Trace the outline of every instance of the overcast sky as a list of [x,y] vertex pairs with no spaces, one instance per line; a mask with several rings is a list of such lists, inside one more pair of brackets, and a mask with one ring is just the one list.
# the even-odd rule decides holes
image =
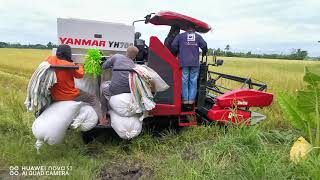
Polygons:
[[[23,44],[34,43],[40,43],[45,44],[50,41],[57,43],[56,17],[88,19],[129,24],[134,20],[143,18],[146,14],[163,10],[168,10],[178,12],[205,21],[213,27],[213,31],[203,35],[211,48],[223,48],[229,43],[232,51],[241,51],[245,52],[249,50],[261,53],[288,53],[294,48],[301,48],[309,51],[310,56],[320,56],[320,24],[320,0],[218,0],[115,0],[73,0],[0,0],[0,41],[11,42],[19,42]],[[136,31],[142,32],[142,38],[146,39],[151,35],[157,35],[163,40],[168,32],[169,28],[164,26],[160,27],[142,23],[136,26]]]

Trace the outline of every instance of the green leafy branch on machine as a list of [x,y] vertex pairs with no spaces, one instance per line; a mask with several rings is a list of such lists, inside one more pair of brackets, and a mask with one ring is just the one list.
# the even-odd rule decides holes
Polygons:
[[101,66],[102,60],[101,61],[102,57],[101,52],[97,49],[88,49],[85,59],[84,64],[84,70],[86,74],[90,74],[94,75],[94,77],[100,76],[102,74],[102,70]]

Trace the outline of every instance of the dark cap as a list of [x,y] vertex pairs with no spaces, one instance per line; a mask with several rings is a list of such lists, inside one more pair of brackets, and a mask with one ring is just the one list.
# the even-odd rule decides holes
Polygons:
[[72,62],[74,61],[70,58],[72,57],[71,48],[69,45],[63,44],[61,45],[59,45],[56,52],[56,55],[59,59],[64,60],[71,62]]

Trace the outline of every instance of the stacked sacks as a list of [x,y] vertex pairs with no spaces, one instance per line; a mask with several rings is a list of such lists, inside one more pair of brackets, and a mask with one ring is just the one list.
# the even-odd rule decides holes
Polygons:
[[70,126],[75,129],[78,128],[82,131],[87,131],[92,129],[96,125],[98,121],[98,117],[93,108],[85,103],[73,101],[59,101],[61,102],[56,102],[50,105],[33,123],[32,128],[33,133],[37,140],[35,145],[38,152],[40,147],[43,143],[47,143],[50,145],[61,143],[66,133],[66,131]]
[[111,125],[112,127],[119,136],[123,139],[131,139],[137,136],[141,133],[142,127],[142,121],[140,121],[134,105],[133,106],[131,95],[130,93],[122,93],[124,94],[119,94],[111,97],[109,103],[111,109],[109,113],[111,120]]
[[136,65],[135,69],[134,67],[135,72],[130,72],[129,77],[129,81],[131,93],[125,93],[116,95],[111,97],[109,103],[111,109],[109,112],[111,120],[111,126],[121,138],[126,139],[131,139],[139,135],[141,131],[142,127],[142,122],[144,118],[148,115],[148,111],[152,110],[156,104],[153,100],[153,96],[152,92],[161,92],[166,90],[170,87],[167,84],[155,71],[148,67],[143,65]]

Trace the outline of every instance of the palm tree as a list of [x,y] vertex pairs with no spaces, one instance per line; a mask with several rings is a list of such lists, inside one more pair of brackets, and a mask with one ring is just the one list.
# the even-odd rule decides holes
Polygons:
[[225,50],[228,51],[231,49],[230,45],[228,45],[230,44],[226,45]]

